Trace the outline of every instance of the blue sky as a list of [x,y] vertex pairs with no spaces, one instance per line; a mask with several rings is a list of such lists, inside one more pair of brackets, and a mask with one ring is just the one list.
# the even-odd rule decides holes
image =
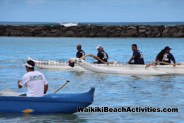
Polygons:
[[184,21],[184,0],[0,0],[0,21],[9,21],[30,22],[161,22]]

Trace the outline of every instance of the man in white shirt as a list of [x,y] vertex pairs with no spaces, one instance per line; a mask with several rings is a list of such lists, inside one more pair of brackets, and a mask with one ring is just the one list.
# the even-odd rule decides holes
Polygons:
[[27,72],[22,78],[22,80],[19,80],[18,83],[18,88],[22,88],[23,86],[27,88],[28,91],[24,94],[23,94],[19,96],[35,97],[39,97],[44,96],[44,93],[45,95],[48,89],[48,83],[44,75],[38,71],[34,71],[34,67],[35,65],[34,61],[30,60],[29,59],[25,65],[26,70]]

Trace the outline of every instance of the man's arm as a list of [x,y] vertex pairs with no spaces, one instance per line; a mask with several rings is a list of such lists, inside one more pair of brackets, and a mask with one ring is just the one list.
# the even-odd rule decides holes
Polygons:
[[158,59],[159,55],[160,54],[158,54],[155,59],[155,61],[159,61],[159,57]]
[[79,58],[79,53],[77,51],[76,56],[76,58]]
[[170,53],[171,57],[171,61],[172,60],[175,65],[176,63],[176,61],[173,55],[171,54]]
[[133,55],[128,62],[129,65],[133,59],[134,61],[135,56]]
[[134,51],[133,50],[133,55],[132,56],[128,62],[128,64],[130,64],[132,60],[136,59],[135,58],[138,54],[138,52]]
[[23,76],[21,80],[18,80],[18,88],[22,88],[24,85],[26,88],[27,84],[28,80],[29,82],[29,78],[27,76]]
[[107,56],[107,59],[109,59],[109,56],[106,52]]
[[46,94],[48,90],[48,84],[44,85],[44,94]]
[[22,85],[20,84],[21,82],[21,80],[18,80],[18,88],[22,88]]
[[[98,53],[97,56],[100,60],[102,57],[103,57],[101,53]],[[97,62],[100,63],[101,63],[101,61],[97,59]]]
[[44,83],[44,94],[46,94],[48,90],[48,82],[43,74],[42,75]]
[[83,56],[85,56],[85,52],[83,50]]

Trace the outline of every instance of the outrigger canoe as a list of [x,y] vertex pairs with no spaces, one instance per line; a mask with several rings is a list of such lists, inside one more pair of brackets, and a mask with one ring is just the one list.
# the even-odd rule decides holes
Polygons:
[[84,93],[72,94],[49,94],[42,97],[29,97],[11,96],[0,96],[0,113],[24,113],[39,114],[58,113],[62,113],[66,114],[73,113],[77,112],[77,108],[80,107],[86,107],[90,105],[93,101],[95,88],[91,88],[88,92]]
[[184,75],[184,64],[174,66],[172,65],[157,65],[146,67],[146,65],[139,65],[115,63],[111,64],[92,64],[85,61],[81,59],[75,58],[73,58],[69,59],[75,62],[75,66],[73,67],[71,67],[67,64],[69,63],[62,63],[54,61],[40,61],[31,59],[36,63],[36,66],[40,68],[55,69],[65,70],[76,71],[89,71],[97,73],[113,74],[128,75],[169,75],[173,74],[178,75]]
[[147,65],[137,65],[117,64],[119,63],[111,64],[97,64],[99,65],[89,63],[81,59],[75,58],[74,58],[70,60],[74,60],[76,64],[77,64],[81,67],[87,70],[98,73],[118,74],[125,75],[170,75],[168,74],[184,75],[184,65],[175,65],[177,66],[169,65],[158,65],[147,67],[145,66]]

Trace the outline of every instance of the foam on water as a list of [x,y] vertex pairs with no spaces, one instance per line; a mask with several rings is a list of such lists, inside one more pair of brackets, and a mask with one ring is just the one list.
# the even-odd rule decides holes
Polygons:
[[60,25],[62,25],[66,27],[77,26],[78,26],[78,23],[60,23]]

